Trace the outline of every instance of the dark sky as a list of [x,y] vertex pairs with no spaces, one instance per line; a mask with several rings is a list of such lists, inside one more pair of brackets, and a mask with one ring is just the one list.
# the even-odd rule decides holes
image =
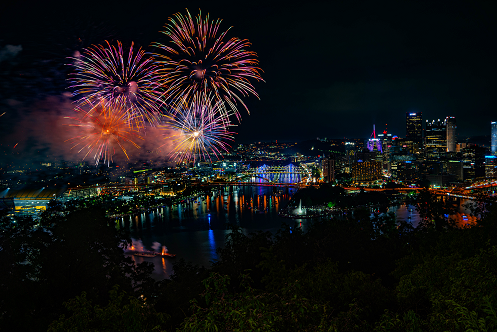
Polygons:
[[[300,140],[317,137],[369,137],[374,123],[380,132],[388,125],[388,132],[400,136],[405,136],[405,112],[423,112],[424,120],[456,116],[459,137],[490,134],[490,121],[497,119],[495,112],[497,12],[491,1],[322,1],[255,1],[130,1],[74,2],[13,1],[1,11],[0,24],[0,105],[6,113],[0,120],[1,139],[6,145],[21,135],[29,135],[30,127],[25,118],[37,117],[39,126],[48,116],[47,98],[58,99],[64,90],[67,66],[60,65],[74,50],[108,38],[135,42],[145,47],[154,41],[161,41],[162,35],[158,32],[170,16],[187,8],[195,15],[200,7],[203,12],[223,19],[222,28],[233,26],[228,35],[249,39],[252,43],[252,50],[258,53],[265,83],[253,83],[261,98],[246,99],[251,115],[242,112],[244,118],[235,130],[237,143],[258,140]],[[23,46],[14,58],[6,52],[6,45]],[[81,43],[75,42],[77,34],[83,39]]]

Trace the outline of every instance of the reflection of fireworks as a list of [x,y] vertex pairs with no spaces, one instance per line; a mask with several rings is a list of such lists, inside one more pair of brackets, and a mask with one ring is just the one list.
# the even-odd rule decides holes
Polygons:
[[155,113],[159,111],[160,104],[159,100],[161,93],[156,79],[157,75],[157,67],[150,58],[145,57],[145,52],[140,48],[134,53],[132,42],[128,55],[126,55],[120,42],[116,42],[118,46],[111,46],[108,41],[106,46],[99,45],[90,47],[84,50],[82,54],[74,58],[73,65],[77,71],[70,77],[71,86],[74,90],[73,94],[79,98],[77,103],[83,104],[88,101],[95,103],[103,99],[111,106],[119,105],[133,113],[139,114],[140,118],[135,116],[138,121],[144,115],[151,123],[155,122]]
[[173,148],[171,154],[171,158],[179,162],[188,161],[195,161],[197,155],[200,160],[211,160],[211,155],[219,159],[222,151],[226,151],[229,147],[225,140],[233,140],[228,128],[233,125],[229,123],[229,114],[222,112],[219,107],[220,102],[213,105],[210,100],[205,99],[202,101],[194,100],[188,106],[184,103],[175,109],[172,115],[165,116],[165,122],[163,127],[167,129],[173,129],[174,134],[166,138],[172,138]]
[[[235,105],[239,100],[246,109],[248,109],[239,97],[251,95],[258,96],[249,79],[263,80],[260,75],[261,70],[258,66],[257,53],[245,50],[250,46],[249,40],[236,38],[226,39],[227,31],[217,34],[221,20],[209,21],[209,14],[203,19],[201,13],[194,20],[188,11],[186,17],[179,13],[168,19],[170,23],[166,25],[164,33],[172,39],[171,44],[166,45],[158,43],[152,44],[163,50],[165,54],[156,54],[158,61],[162,64],[161,73],[164,86],[168,89],[166,95],[170,101],[176,101],[180,99],[189,102],[199,93],[204,95],[213,94],[217,101],[223,101],[233,110],[239,119],[239,114]],[[218,106],[226,110],[224,103]]]
[[79,118],[70,117],[79,123],[68,125],[80,128],[81,134],[68,140],[69,141],[75,142],[71,149],[79,147],[78,153],[85,150],[84,160],[89,154],[94,154],[94,159],[97,165],[101,160],[108,164],[112,161],[112,157],[116,153],[115,148],[117,146],[122,150],[128,159],[129,159],[125,146],[128,142],[137,148],[140,148],[132,139],[137,138],[142,139],[135,128],[131,127],[129,123],[133,123],[132,113],[127,112],[124,108],[117,106],[107,106],[103,102],[91,108],[87,113],[80,108],[75,109],[83,115]]

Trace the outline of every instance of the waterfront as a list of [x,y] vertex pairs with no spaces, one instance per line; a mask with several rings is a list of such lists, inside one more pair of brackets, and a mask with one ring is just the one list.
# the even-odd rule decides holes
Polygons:
[[[230,232],[226,228],[226,222],[239,226],[245,234],[257,231],[268,231],[274,234],[281,228],[282,222],[292,226],[297,222],[299,227],[305,232],[313,219],[290,219],[281,217],[278,213],[287,206],[292,196],[298,189],[289,187],[253,186],[227,186],[214,189],[210,194],[189,199],[172,206],[166,206],[138,215],[124,217],[120,219],[119,225],[129,230],[136,244],[141,245],[146,249],[150,249],[157,245],[166,246],[169,252],[177,255],[176,258],[155,257],[151,258],[145,257],[131,256],[136,263],[146,261],[154,264],[154,278],[159,279],[168,278],[173,272],[172,266],[175,259],[183,259],[196,265],[207,266],[218,259],[216,248],[224,246],[226,235]],[[394,212],[398,221],[404,220],[417,227],[420,217],[414,206],[405,204],[389,207],[389,212]],[[467,201],[460,201],[459,211],[453,217],[459,226],[472,222],[473,218],[463,206]]]
[[[132,238],[143,243],[144,248],[151,249],[155,242],[165,245],[170,253],[177,254],[177,259],[183,259],[197,265],[209,266],[211,262],[218,259],[216,249],[223,246],[227,234],[226,223],[230,223],[240,226],[245,233],[259,231],[268,231],[275,234],[284,222],[291,225],[296,221],[305,232],[308,220],[297,220],[284,218],[278,215],[279,210],[286,206],[297,189],[289,187],[253,186],[229,186],[214,190],[211,194],[184,201],[176,205],[161,207],[147,213],[120,218],[120,226],[129,229]],[[154,263],[155,268],[154,277],[158,279],[171,276],[173,259],[157,257],[152,258],[131,256],[138,263],[145,261]]]

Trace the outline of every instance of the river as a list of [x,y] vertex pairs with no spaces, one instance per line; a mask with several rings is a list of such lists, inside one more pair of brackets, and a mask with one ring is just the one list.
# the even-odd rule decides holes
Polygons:
[[[285,208],[297,189],[290,187],[282,187],[260,186],[228,186],[213,190],[209,195],[194,198],[170,207],[163,207],[138,215],[121,218],[119,224],[130,231],[135,247],[148,250],[152,249],[159,251],[162,246],[166,246],[169,253],[176,254],[176,258],[160,257],[147,257],[131,256],[136,263],[146,261],[154,264],[153,276],[157,281],[168,277],[174,272],[172,267],[174,260],[183,259],[196,265],[210,266],[211,262],[218,260],[216,249],[224,246],[226,236],[230,230],[225,230],[228,222],[240,226],[242,230],[246,234],[257,231],[268,231],[274,234],[280,229],[283,223],[293,226],[296,221],[305,232],[312,221],[308,219],[292,219],[284,218],[278,215],[280,209]],[[394,212],[399,220],[410,221],[415,228],[421,219],[414,206],[403,204],[399,206],[391,207],[389,211]],[[469,215],[469,211],[463,207],[464,201],[460,205],[459,212],[452,216],[459,225],[473,222],[474,218]]]

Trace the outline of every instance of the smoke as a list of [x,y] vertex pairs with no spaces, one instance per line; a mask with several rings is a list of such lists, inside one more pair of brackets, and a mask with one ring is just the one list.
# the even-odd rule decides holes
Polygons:
[[[56,96],[50,96],[38,101],[30,103],[24,103],[14,99],[5,100],[0,113],[6,112],[0,120],[1,144],[5,154],[17,159],[28,160],[34,163],[61,160],[72,162],[79,162],[85,160],[91,164],[95,163],[94,157],[95,153],[89,154],[85,157],[86,151],[79,152],[84,145],[75,146],[77,142],[74,138],[84,135],[86,129],[80,126],[74,126],[78,121],[74,119],[82,116],[81,112],[76,112],[69,93]],[[122,143],[127,152],[128,158],[116,143],[112,157],[113,162],[123,167],[130,163],[141,161],[164,163],[168,161],[169,154],[172,149],[172,140],[166,137],[171,137],[170,130],[162,128],[149,126],[138,134],[144,139],[134,138],[133,140],[140,148],[135,147],[130,143]]]
[[131,247],[129,247],[124,251],[139,251],[141,252],[146,251],[146,250],[141,240],[136,240],[138,239],[131,238],[132,242],[132,243]]
[[[137,251],[141,252],[148,251],[145,247],[142,241],[132,238],[131,237],[132,243],[131,247],[127,247],[124,251]],[[163,247],[166,253],[168,250],[166,247],[161,245],[161,243],[157,242],[153,242],[151,249],[156,252],[161,252]]]
[[2,48],[0,48],[0,63],[4,61],[6,61],[12,59],[17,56],[17,55],[21,50],[22,52],[22,46],[20,45],[16,46],[12,45],[7,45]]

